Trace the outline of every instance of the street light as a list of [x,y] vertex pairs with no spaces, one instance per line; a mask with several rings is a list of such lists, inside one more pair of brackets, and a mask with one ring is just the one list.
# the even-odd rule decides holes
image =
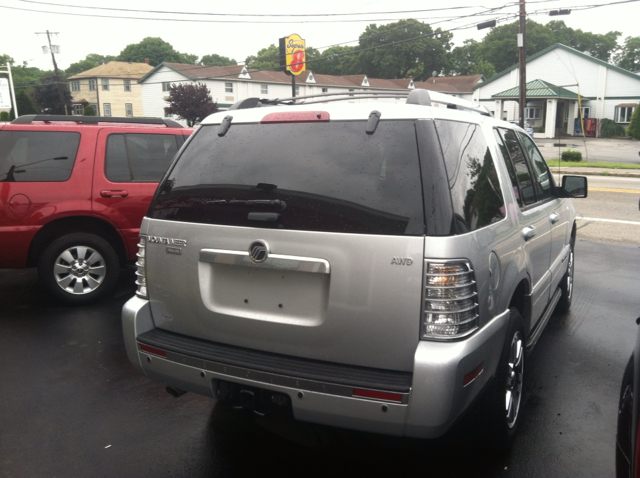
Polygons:
[[571,11],[570,9],[561,9],[557,10],[553,10],[549,12],[549,15],[552,16],[564,15],[568,15],[572,12]]

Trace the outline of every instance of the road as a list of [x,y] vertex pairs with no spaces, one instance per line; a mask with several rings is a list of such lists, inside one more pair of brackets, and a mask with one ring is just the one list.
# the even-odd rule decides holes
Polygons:
[[604,162],[634,164],[640,164],[640,142],[631,138],[625,139],[593,138],[566,137],[568,138],[550,139],[536,139],[535,141],[544,157],[547,160],[558,158],[562,152],[568,149],[581,152],[584,163],[593,162]]
[[[588,176],[589,192],[586,199],[576,199],[574,202],[578,216],[578,237],[589,240],[640,246],[640,212],[639,208],[640,196],[640,178],[611,177],[603,176]],[[556,175],[556,183],[560,184],[560,178]]]

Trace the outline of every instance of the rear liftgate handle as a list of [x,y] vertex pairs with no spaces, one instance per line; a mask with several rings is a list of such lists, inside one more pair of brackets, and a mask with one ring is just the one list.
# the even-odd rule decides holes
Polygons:
[[535,226],[528,226],[522,229],[522,235],[525,240],[528,240],[532,238],[536,235],[536,230]]

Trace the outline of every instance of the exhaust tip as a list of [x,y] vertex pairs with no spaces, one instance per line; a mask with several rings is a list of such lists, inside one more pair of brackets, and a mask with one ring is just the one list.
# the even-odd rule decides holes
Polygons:
[[170,386],[166,386],[165,390],[172,396],[175,398],[178,398],[187,393],[187,391],[174,387]]

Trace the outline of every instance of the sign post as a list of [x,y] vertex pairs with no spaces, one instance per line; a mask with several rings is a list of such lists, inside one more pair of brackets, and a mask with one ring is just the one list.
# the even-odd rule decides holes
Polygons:
[[279,40],[280,66],[285,67],[285,73],[292,76],[292,97],[296,97],[296,92],[295,77],[306,70],[305,51],[305,46],[306,42],[298,34],[293,34],[289,36],[281,38]]
[[0,69],[0,73],[8,73],[8,82],[5,78],[0,78],[0,108],[11,108],[13,103],[14,118],[18,118],[19,114],[18,115],[17,103],[16,103],[14,87],[12,79],[10,63],[6,62],[6,70]]

